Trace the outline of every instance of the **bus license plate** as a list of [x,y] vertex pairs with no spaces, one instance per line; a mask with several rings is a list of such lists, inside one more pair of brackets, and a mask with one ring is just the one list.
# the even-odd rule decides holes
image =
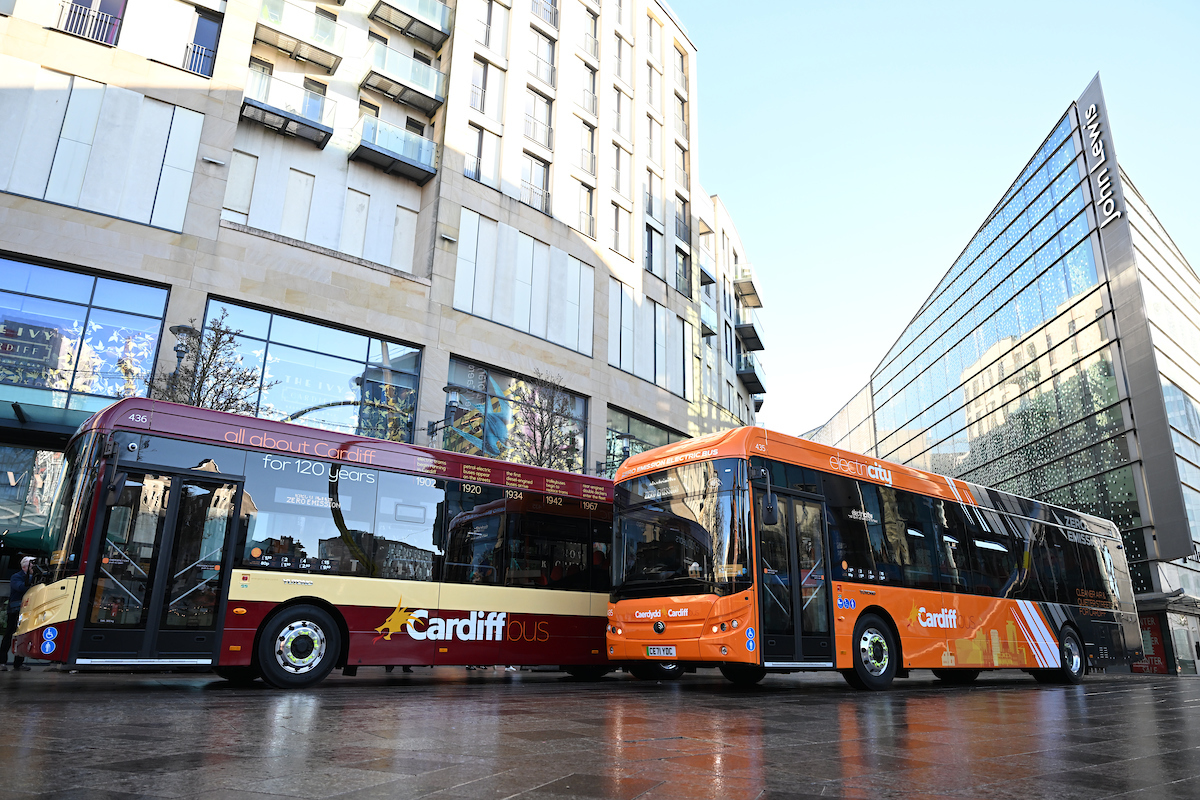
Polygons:
[[646,646],[646,656],[652,658],[676,658],[676,646]]

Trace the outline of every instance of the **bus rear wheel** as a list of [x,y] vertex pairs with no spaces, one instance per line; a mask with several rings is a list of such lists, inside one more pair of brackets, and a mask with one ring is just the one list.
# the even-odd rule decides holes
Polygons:
[[629,671],[637,680],[652,681],[677,680],[683,677],[684,671],[683,666],[676,662],[642,662],[629,666]]
[[1078,634],[1073,628],[1064,627],[1060,633],[1059,640],[1061,666],[1057,669],[1048,669],[1028,670],[1037,682],[1044,684],[1065,684],[1076,685],[1082,682],[1087,672],[1085,651]]
[[306,688],[319,683],[332,671],[341,652],[340,629],[330,615],[322,609],[308,605],[297,605],[286,609],[269,619],[262,629],[258,645],[258,662],[264,680],[273,687],[283,689]]
[[961,685],[969,684],[975,681],[978,677],[981,671],[972,669],[934,669],[932,671],[935,677],[948,684]]
[[719,668],[723,676],[732,683],[739,686],[753,686],[762,681],[766,674],[766,669],[758,665],[746,664],[722,664]]
[[876,691],[885,689],[892,683],[899,665],[899,651],[889,627],[881,618],[873,614],[865,614],[856,622],[852,644],[853,679],[847,675],[847,681],[857,688],[860,681],[864,689]]

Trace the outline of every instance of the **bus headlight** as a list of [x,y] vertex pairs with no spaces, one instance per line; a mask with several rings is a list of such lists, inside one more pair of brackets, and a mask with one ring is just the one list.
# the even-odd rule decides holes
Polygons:
[[719,628],[716,624],[712,626],[712,631],[714,634],[718,632]]

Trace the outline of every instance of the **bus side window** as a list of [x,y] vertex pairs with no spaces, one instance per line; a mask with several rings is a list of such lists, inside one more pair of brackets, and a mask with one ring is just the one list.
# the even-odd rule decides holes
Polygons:
[[441,529],[438,523],[438,508],[445,500],[445,484],[443,480],[380,471],[376,515],[375,540],[379,565],[378,577],[423,581],[435,581],[440,575],[443,558]]
[[896,500],[895,509],[901,523],[904,544],[902,549],[904,586],[920,589],[940,589],[934,561],[935,536],[931,498],[899,490],[882,490],[895,492]]
[[[590,520],[580,501],[553,497],[543,498],[531,492],[522,492],[522,498],[508,500],[506,540],[509,549],[505,584],[541,588],[587,591],[590,579],[589,566],[592,548]],[[563,503],[544,505],[547,499]]]
[[446,554],[443,580],[452,583],[497,584],[503,582],[504,563],[502,534],[505,512],[504,489],[485,485],[450,483],[447,488],[444,502],[438,505],[438,514],[446,532]]
[[1030,569],[1026,582],[1017,597],[1036,602],[1068,602],[1064,588],[1064,546],[1069,544],[1061,530],[1055,526],[1038,521],[1031,522],[1026,521],[1030,542]]
[[965,518],[959,505],[935,499],[933,506],[935,525],[938,531],[937,548],[942,591],[958,593],[970,592],[969,569],[969,557],[970,539]]
[[1018,567],[1018,550],[1013,537],[1000,515],[976,509],[981,525],[972,526],[971,537],[970,561],[974,592],[981,595],[1004,596],[1009,586],[1015,579]]

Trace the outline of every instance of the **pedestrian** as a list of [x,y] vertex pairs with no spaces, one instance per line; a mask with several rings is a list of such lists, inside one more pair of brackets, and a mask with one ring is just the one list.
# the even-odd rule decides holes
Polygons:
[[[27,556],[21,559],[20,569],[10,577],[10,593],[8,603],[7,623],[5,629],[2,644],[3,655],[0,661],[0,671],[7,671],[8,657],[14,633],[17,629],[22,599],[31,584],[32,572],[34,557]],[[13,669],[19,671],[27,671],[31,669],[24,664],[24,657],[14,654]]]

